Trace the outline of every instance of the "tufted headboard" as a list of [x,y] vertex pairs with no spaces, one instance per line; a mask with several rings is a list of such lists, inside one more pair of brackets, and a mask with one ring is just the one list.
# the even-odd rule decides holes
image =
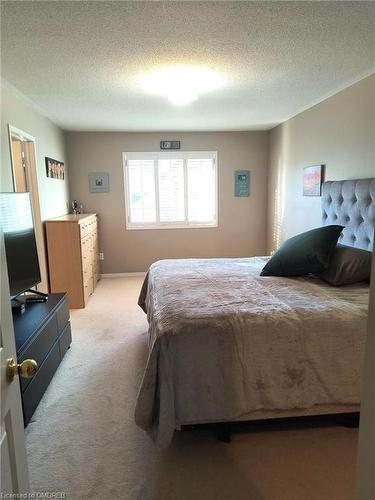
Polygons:
[[374,240],[375,218],[375,178],[367,179],[336,181],[328,181],[323,183],[322,196],[322,225],[338,224],[345,227],[339,239],[339,243],[371,251],[373,250]]

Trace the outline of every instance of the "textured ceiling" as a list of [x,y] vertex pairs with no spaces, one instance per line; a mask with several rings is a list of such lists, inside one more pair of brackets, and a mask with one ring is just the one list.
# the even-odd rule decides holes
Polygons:
[[[267,129],[373,71],[375,64],[375,3],[371,2],[174,2],[52,1],[48,2],[22,1],[2,1],[1,6],[2,76],[43,109],[52,120],[66,130],[113,130],[136,131],[171,130],[238,130]],[[174,107],[163,97],[147,94],[137,83],[137,77],[146,71],[174,64],[189,64],[205,66],[221,73],[226,81],[223,88],[202,96],[187,107]]]

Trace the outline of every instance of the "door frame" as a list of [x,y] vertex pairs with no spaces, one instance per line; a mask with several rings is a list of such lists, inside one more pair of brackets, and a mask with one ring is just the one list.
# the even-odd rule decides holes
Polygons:
[[[15,189],[15,177],[14,158],[12,144],[12,135],[18,137],[21,141],[25,140],[34,143],[34,151],[36,156],[36,138],[20,129],[8,123],[8,135],[9,145],[11,160],[12,174],[13,186]],[[26,170],[26,176],[29,177],[27,172]],[[32,179],[27,179],[30,180]]]
[[41,216],[39,189],[37,167],[37,161],[36,138],[20,129],[8,123],[8,135],[11,161],[13,185],[13,189],[16,190],[15,175],[14,159],[12,143],[12,136],[18,137],[22,142],[33,143],[33,155],[28,153],[27,158],[25,173],[31,200],[36,240],[41,276],[41,283],[35,288],[45,292],[49,292],[49,284],[47,268],[47,261],[46,248],[43,222]]
[[375,490],[374,462],[375,458],[375,402],[374,398],[375,382],[375,250],[374,248],[372,259],[372,271],[370,283],[370,291],[368,317],[368,332],[365,346],[364,363],[362,371],[362,381],[361,408],[358,447],[357,468],[357,496],[358,500],[364,500],[372,498]]

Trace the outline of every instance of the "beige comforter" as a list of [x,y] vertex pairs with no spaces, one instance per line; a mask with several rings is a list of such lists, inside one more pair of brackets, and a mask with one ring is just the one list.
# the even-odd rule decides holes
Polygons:
[[359,402],[361,362],[364,349],[369,287],[363,284],[334,288],[315,278],[283,278],[258,276],[267,259],[267,257],[237,259],[173,260],[158,261],[150,267],[139,298],[139,304],[147,313],[149,325],[149,357],[140,389],[135,412],[136,423],[150,434],[158,446],[165,447],[170,443],[175,428],[182,424],[203,422],[232,420],[256,410],[282,410],[311,407],[318,404],[354,404]]

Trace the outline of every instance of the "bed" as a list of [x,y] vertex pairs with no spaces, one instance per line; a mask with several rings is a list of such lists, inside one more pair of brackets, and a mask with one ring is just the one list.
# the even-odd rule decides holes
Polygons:
[[[147,314],[149,325],[149,355],[137,401],[135,413],[136,424],[149,433],[159,448],[170,445],[174,431],[183,425],[359,411],[361,366],[365,344],[369,286],[363,283],[341,287],[332,287],[316,277],[296,278],[260,277],[260,272],[269,257],[255,257],[236,259],[192,259],[159,261],[150,266],[140,294],[139,304]],[[325,182],[323,186],[322,207],[322,224],[340,224],[345,226],[340,242],[372,251],[375,225],[375,179]]]

